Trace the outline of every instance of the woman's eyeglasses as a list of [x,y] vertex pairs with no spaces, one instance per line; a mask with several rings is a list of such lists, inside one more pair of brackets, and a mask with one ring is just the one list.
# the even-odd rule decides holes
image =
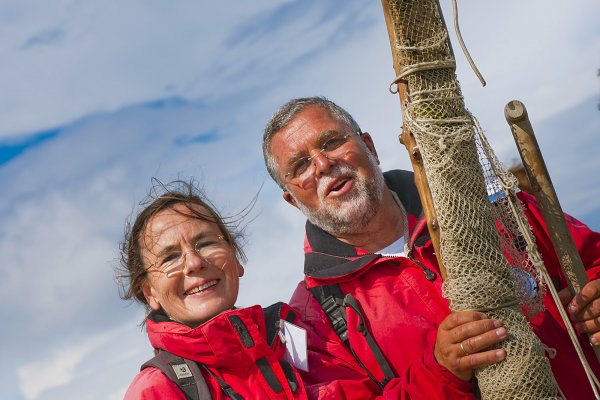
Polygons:
[[192,250],[186,252],[174,251],[161,256],[158,261],[152,264],[149,269],[153,268],[158,271],[164,273],[169,277],[176,273],[183,271],[186,261],[187,254],[194,253],[205,261],[210,263],[217,256],[228,250],[228,244],[223,235],[213,234],[205,234],[195,242]]

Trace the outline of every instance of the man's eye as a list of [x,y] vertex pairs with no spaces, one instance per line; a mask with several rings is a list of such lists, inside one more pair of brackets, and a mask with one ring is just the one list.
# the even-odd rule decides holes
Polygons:
[[309,157],[304,157],[296,162],[293,167],[291,171],[293,177],[296,177],[304,173],[308,168],[310,164]]
[[347,137],[345,136],[341,136],[339,137],[335,137],[328,140],[328,141],[323,144],[322,149],[324,151],[331,151],[335,150],[343,145],[347,141]]

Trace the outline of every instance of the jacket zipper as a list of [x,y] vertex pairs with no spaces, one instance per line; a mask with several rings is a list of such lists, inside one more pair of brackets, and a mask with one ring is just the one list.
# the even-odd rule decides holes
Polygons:
[[[412,247],[406,257],[421,268],[425,276],[428,281],[432,282],[437,278],[437,274],[429,268],[413,257],[412,252]],[[402,256],[394,256],[382,255],[378,253],[367,253],[363,255],[378,255],[382,258],[392,259],[400,257]]]

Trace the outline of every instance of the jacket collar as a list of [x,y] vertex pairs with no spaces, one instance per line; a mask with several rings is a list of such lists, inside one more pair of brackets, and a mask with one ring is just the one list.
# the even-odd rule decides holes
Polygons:
[[146,321],[146,328],[150,342],[154,348],[168,351],[179,356],[199,362],[211,367],[225,366],[237,362],[230,355],[244,350],[240,336],[235,325],[238,320],[243,321],[246,326],[254,326],[257,332],[264,332],[266,328],[263,310],[259,305],[250,307],[235,309],[223,312],[205,323],[195,328],[191,328],[183,324],[171,320],[162,312],[151,312]]

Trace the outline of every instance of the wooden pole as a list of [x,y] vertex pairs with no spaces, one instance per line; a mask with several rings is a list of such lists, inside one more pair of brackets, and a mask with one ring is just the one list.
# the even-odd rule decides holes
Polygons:
[[[400,137],[400,143],[405,146],[409,154],[415,177],[415,182],[426,218],[429,232],[437,259],[442,279],[446,280],[446,272],[441,259],[439,226],[437,220],[432,198],[421,157],[420,150],[417,145],[413,134],[404,125]],[[398,76],[401,71],[401,64],[397,61],[396,42],[396,36],[394,24],[391,18],[389,0],[382,0],[382,5],[392,51],[393,63],[394,70]],[[405,109],[408,99],[408,86],[406,82],[402,80],[396,84],[402,110]]]
[[[558,259],[567,280],[569,290],[572,296],[576,295],[585,284],[589,282],[585,269],[570,232],[543,158],[525,107],[522,102],[513,99],[505,107],[505,117],[510,127],[524,166],[532,187],[533,192],[540,206],[541,212],[553,244]],[[600,348],[594,346],[596,357],[600,362]],[[557,308],[562,306],[558,303]]]

